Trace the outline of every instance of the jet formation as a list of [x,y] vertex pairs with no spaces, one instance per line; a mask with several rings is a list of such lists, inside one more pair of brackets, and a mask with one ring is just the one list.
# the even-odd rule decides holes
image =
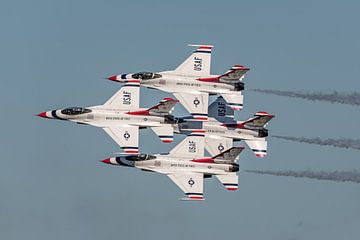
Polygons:
[[[174,70],[158,72],[125,73],[111,76],[108,79],[122,84],[121,88],[109,99],[102,105],[83,107],[72,107],[42,112],[38,116],[49,119],[65,120],[73,122],[102,128],[122,149],[122,153],[116,153],[111,157],[100,161],[106,164],[137,168],[146,171],[162,173],[168,176],[186,195],[180,200],[204,200],[203,191],[204,178],[216,177],[227,190],[233,191],[238,189],[239,155],[245,147],[235,146],[235,142],[244,141],[257,157],[266,157],[267,151],[268,122],[275,116],[263,111],[257,112],[247,120],[241,121],[235,119],[235,111],[243,110],[243,94],[245,73],[251,69],[240,65],[235,65],[223,74],[215,75],[210,72],[212,45],[188,45],[197,48],[183,63]],[[139,151],[139,129],[151,128],[163,143],[173,143],[174,133],[187,136],[167,154],[144,154]],[[164,98],[157,105],[147,108],[140,108],[140,86],[160,90],[171,94],[176,98]],[[174,116],[172,112],[178,102],[191,114],[187,116]],[[209,96],[216,96],[215,100],[209,104]],[[206,150],[210,156],[205,155]]]

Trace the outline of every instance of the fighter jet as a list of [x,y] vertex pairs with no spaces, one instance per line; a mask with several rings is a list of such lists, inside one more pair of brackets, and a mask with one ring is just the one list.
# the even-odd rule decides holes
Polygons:
[[122,148],[125,153],[138,153],[139,139],[139,129],[150,127],[159,137],[163,142],[168,143],[173,141],[173,128],[171,124],[174,120],[170,113],[178,101],[170,98],[165,98],[157,105],[147,109],[139,108],[139,80],[130,80],[108,100],[102,105],[94,106],[85,108],[79,107],[73,107],[43,112],[37,115],[41,117],[51,119],[66,120],[81,124],[85,124],[103,128],[108,135]]
[[138,168],[142,170],[161,173],[166,175],[185,193],[186,197],[180,200],[204,200],[203,191],[204,178],[215,176],[223,185],[228,190],[238,190],[238,177],[236,173],[239,171],[239,165],[235,162],[237,157],[244,148],[238,147],[233,147],[213,157],[204,157],[204,132],[200,130],[192,132],[194,133],[187,137],[170,151],[168,154],[157,154],[153,155],[145,154],[139,154],[123,155],[112,157],[102,160],[102,162],[107,164]]
[[245,121],[236,121],[234,118],[234,111],[226,105],[225,101],[220,95],[209,107],[209,121],[201,122],[194,121],[189,117],[182,118],[178,123],[174,125],[175,132],[183,134],[188,134],[195,129],[204,129],[206,138],[205,141],[206,150],[213,155],[219,154],[225,150],[233,146],[233,141],[239,141],[244,140],[251,150],[259,157],[264,157],[267,153],[267,142],[266,138],[268,135],[268,131],[266,127],[268,123],[274,116],[266,112],[258,112],[251,118]]
[[208,103],[209,95],[215,95],[220,94],[226,101],[229,106],[234,110],[241,110],[243,107],[243,96],[241,92],[244,88],[243,80],[246,72],[250,69],[240,65],[236,65],[222,75],[214,75],[210,73],[211,57],[212,45],[188,45],[197,48],[185,61],[174,70],[159,72],[148,72],[130,73],[112,76],[107,79],[118,82],[125,82],[131,79],[141,80],[141,85],[149,88],[162,90],[173,94],[193,117],[195,119],[203,121],[208,119]]

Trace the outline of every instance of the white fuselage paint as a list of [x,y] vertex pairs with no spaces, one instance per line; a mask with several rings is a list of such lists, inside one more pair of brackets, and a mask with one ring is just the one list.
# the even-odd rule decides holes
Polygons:
[[212,163],[205,163],[193,162],[187,159],[170,157],[166,155],[155,155],[156,159],[140,161],[130,161],[122,159],[121,160],[125,165],[132,166],[139,169],[157,172],[165,174],[182,172],[187,173],[192,173],[190,172],[198,173],[202,173],[208,175],[221,175],[226,174],[231,171],[232,165],[228,164]]
[[[220,122],[208,120],[210,121],[204,121],[202,124],[202,129],[205,130],[205,136],[208,137],[214,136],[230,138],[240,140],[255,140],[259,138],[258,135],[258,131],[249,129],[239,128],[231,128],[223,126],[219,123]],[[182,124],[185,124],[183,123],[178,123],[180,124],[174,124],[173,126],[174,128],[174,132],[182,134],[187,134],[192,131],[198,129],[186,128],[182,128]]]
[[118,109],[112,109],[105,106],[95,106],[87,108],[93,110],[89,113],[85,113],[77,115],[70,115],[62,114],[60,110],[56,110],[56,115],[60,118],[66,120],[72,121],[77,123],[81,123],[95,126],[100,127],[116,126],[117,125],[121,126],[123,125],[127,125],[143,127],[152,127],[161,126],[164,122],[164,117],[143,115],[136,115],[128,114],[127,115],[128,111],[122,111]]
[[230,128],[223,126],[216,122],[212,122],[210,121],[208,122],[204,122],[203,124],[203,128],[205,131],[205,135],[211,135],[230,138],[241,140],[253,140],[258,138],[258,131],[250,130],[252,129],[236,128]]
[[[174,71],[166,71],[164,72],[159,72],[162,76],[161,78],[149,79],[141,81],[141,85],[145,87],[153,88],[161,90],[167,92],[184,92],[185,88],[188,93],[195,92],[202,92],[212,94],[231,93],[235,93],[238,91],[234,91],[234,86],[228,84],[217,82],[208,82],[196,80],[199,78],[204,78],[204,76],[201,77],[185,75],[179,75],[172,72]],[[210,75],[205,78],[213,78],[218,77],[218,75]]]

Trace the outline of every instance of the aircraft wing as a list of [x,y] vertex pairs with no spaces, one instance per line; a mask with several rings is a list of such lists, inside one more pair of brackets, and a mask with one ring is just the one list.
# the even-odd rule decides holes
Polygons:
[[179,92],[175,92],[174,95],[186,109],[195,119],[200,120],[205,120],[205,122],[208,118],[208,104],[209,94],[200,92],[192,93]]
[[124,125],[122,126],[115,126],[107,127],[103,128],[108,135],[122,148],[125,153],[138,153],[139,139],[139,127],[137,126]]
[[233,140],[232,138],[220,137],[221,136],[206,135],[205,140],[205,147],[211,156],[215,156],[221,153],[226,150],[231,148],[233,145]]
[[203,195],[203,181],[204,177],[202,173],[171,173],[173,174],[168,174],[169,178],[185,193],[186,197],[187,198],[183,198],[180,200],[204,200]]

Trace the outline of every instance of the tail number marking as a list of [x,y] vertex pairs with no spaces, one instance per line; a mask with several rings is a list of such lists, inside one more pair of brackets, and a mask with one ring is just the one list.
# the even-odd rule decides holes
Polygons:
[[197,149],[196,144],[197,143],[193,141],[189,141],[189,150],[188,148],[190,154],[191,153],[196,153]]
[[123,91],[123,104],[126,105],[130,105],[131,103],[131,92]]
[[197,57],[194,57],[194,70],[197,71],[201,71],[202,69],[202,59]]

